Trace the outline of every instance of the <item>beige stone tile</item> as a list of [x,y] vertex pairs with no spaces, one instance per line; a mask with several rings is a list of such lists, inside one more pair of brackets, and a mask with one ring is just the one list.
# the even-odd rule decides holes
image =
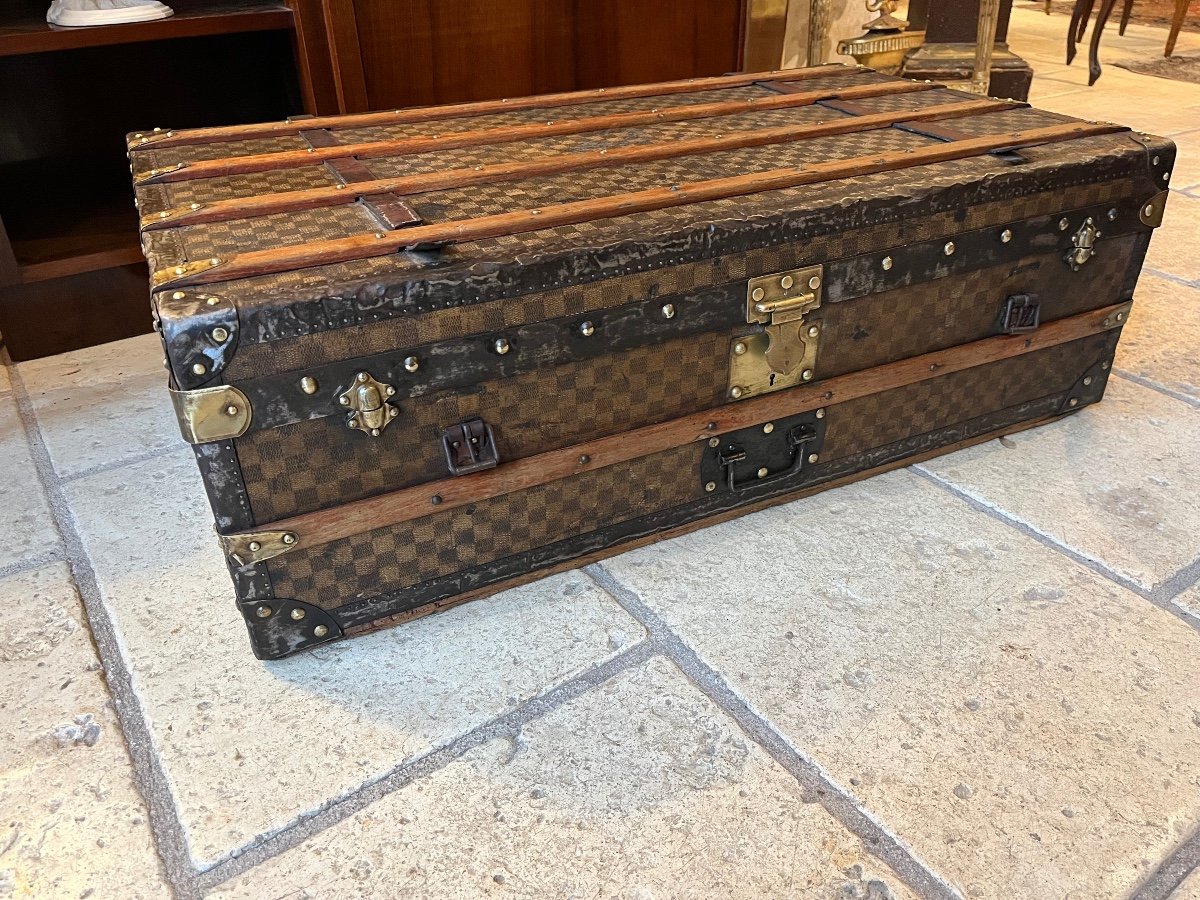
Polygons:
[[1177,143],[1178,152],[1171,179],[1171,186],[1177,190],[1190,190],[1200,187],[1200,130],[1192,130],[1170,136]]
[[1193,675],[1200,656],[1200,635],[1180,620],[903,470],[623,555],[603,564],[721,673],[732,687],[929,865],[971,898],[1122,898],[1191,829],[1200,813],[1200,686]]
[[524,728],[518,741],[497,740],[402,789],[219,889],[215,895],[247,898],[293,896],[351,898],[396,897],[621,897],[625,898],[912,897],[906,887],[817,804],[805,803],[799,785],[666,661],[657,657],[640,669],[624,673]]
[[1200,869],[1195,869],[1185,880],[1170,896],[1170,900],[1200,900]]
[[30,454],[29,444],[13,398],[6,394],[0,398],[0,506],[0,567],[10,566],[31,558],[41,557],[59,547],[58,535]]
[[1154,232],[1144,264],[1148,267],[1200,284],[1200,254],[1197,250],[1195,235],[1200,233],[1200,197],[1195,197],[1172,190],[1167,202],[1163,225]]
[[633,645],[644,637],[641,627],[582,574],[566,574],[398,627],[269,664],[253,659],[225,567],[212,535],[211,515],[189,450],[69,481],[66,488],[103,597],[119,633],[197,861],[206,864],[387,772],[405,760],[433,748]]
[[165,372],[161,365],[162,351],[157,335],[150,334],[20,364],[18,371],[33,404],[42,436],[57,473],[67,475],[183,444],[167,392]]
[[1128,323],[1122,333],[1115,364],[1119,370],[1138,376],[1163,387],[1200,401],[1200,358],[1196,353],[1200,345],[1200,289],[1145,274],[1140,278],[1135,295],[1135,304]]
[[144,806],[134,785],[131,765],[66,563],[55,563],[0,580],[0,600],[5,624],[0,641],[0,729],[6,737],[0,744],[0,847],[0,895],[18,897],[169,898],[153,843]]
[[1193,502],[1200,485],[1200,443],[1194,439],[1200,428],[1200,410],[1149,388],[1111,377],[1104,401],[1062,421],[932,460],[921,467],[991,507],[997,508],[1060,544],[1100,562],[1149,590],[1200,556],[1200,505]]

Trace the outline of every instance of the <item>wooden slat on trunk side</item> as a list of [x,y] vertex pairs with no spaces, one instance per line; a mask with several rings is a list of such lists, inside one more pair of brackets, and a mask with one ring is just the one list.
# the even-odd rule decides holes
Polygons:
[[152,149],[290,135],[312,128],[348,129],[473,117],[522,110],[566,107],[606,101],[673,95],[747,86],[764,80],[793,82],[839,74],[849,75],[867,71],[866,67],[828,64],[816,67],[690,79],[641,85],[632,85],[539,95],[526,97],[402,109],[358,114],[303,118],[286,121],[143,133],[130,139],[129,148],[135,151],[142,148]]
[[344,186],[316,188],[196,204],[142,217],[142,231],[223,221],[346,204],[373,193],[390,193],[405,196],[481,184],[493,184],[549,175],[718,152],[884,128],[909,122],[954,118],[979,113],[1005,110],[1025,105],[1018,102],[983,99],[906,110],[868,114],[809,125],[798,125],[731,133],[720,137],[659,144],[650,144],[600,151],[555,154],[526,162],[511,162],[351,183],[353,193]]
[[151,279],[155,290],[238,279],[381,256],[405,249],[432,247],[522,233],[710,201],[974,157],[995,151],[1065,141],[1129,130],[1121,126],[1102,123],[1077,123],[1042,127],[1018,132],[994,134],[900,152],[885,153],[813,165],[690,183],[501,214],[415,227],[389,233],[364,234],[245,253],[227,259],[215,258],[155,272]]
[[736,115],[759,111],[806,107],[833,97],[870,97],[919,92],[934,89],[938,85],[916,82],[898,81],[879,84],[859,85],[836,91],[824,90],[736,101],[679,106],[645,111],[580,118],[554,122],[502,127],[411,138],[314,147],[308,149],[202,160],[179,167],[147,171],[135,179],[138,186],[309,166],[329,160],[347,157],[362,159],[403,156],[458,148],[509,143],[559,136]]
[[948,374],[1049,348],[1122,326],[1128,304],[1124,302],[1046,324],[1029,334],[993,337],[877,367],[683,416],[677,419],[507,463],[493,470],[431,482],[333,508],[261,525],[255,531],[286,531],[295,535],[294,549],[311,547],[386,527],[671,449],[780,418],[804,413]]

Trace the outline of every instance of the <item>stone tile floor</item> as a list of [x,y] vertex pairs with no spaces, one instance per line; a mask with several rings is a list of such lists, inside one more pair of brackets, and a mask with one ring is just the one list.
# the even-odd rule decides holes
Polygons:
[[[0,671],[0,897],[481,897],[1200,898],[1200,878],[1200,412],[1200,87],[1131,74],[1110,64],[1095,89],[1060,59],[1065,21],[1023,3],[1014,13],[1010,43],[1038,70],[1033,99],[1043,107],[1174,135],[1182,150],[1164,227],[1157,233],[1106,401],[1068,420],[632,553],[385,632],[265,666],[250,658],[211,533],[198,475],[166,412],[155,340],[147,337],[0,370],[0,601],[5,612]],[[1136,26],[1105,40],[1106,60],[1160,52],[1164,32]],[[1200,37],[1183,35],[1179,52],[1200,51]]]

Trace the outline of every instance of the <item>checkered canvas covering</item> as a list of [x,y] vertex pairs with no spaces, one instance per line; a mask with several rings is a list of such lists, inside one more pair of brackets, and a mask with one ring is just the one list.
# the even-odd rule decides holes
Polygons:
[[[625,521],[678,507],[706,496],[698,474],[704,444],[693,444],[432,515],[279,557],[267,563],[275,595],[335,610],[342,605],[392,593],[438,577],[477,567],[547,544],[563,541]],[[1111,353],[1112,335],[1103,333],[1041,351],[977,367],[828,407],[828,430],[821,457],[828,462],[1044,397],[1067,394],[1084,373]]]

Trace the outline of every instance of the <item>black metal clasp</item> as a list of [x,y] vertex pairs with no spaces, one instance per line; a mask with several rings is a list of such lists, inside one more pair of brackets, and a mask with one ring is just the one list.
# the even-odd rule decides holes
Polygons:
[[712,492],[721,487],[733,492],[742,492],[775,482],[795,478],[801,474],[806,464],[817,461],[824,433],[823,412],[801,414],[711,439],[701,464],[701,474],[706,492]]
[[495,467],[499,461],[491,427],[480,418],[474,418],[444,429],[443,444],[450,475],[460,475]]
[[1023,293],[1009,296],[1006,301],[1001,318],[1001,333],[1011,335],[1027,333],[1036,330],[1040,323],[1040,303],[1036,295]]

